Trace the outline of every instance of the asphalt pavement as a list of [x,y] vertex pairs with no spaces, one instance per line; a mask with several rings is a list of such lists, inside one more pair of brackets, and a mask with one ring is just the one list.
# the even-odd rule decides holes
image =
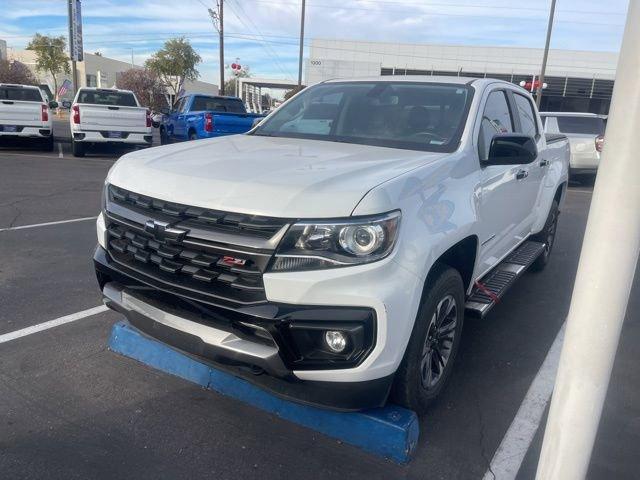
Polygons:
[[[551,262],[545,272],[525,275],[484,321],[468,319],[450,385],[426,416],[420,418],[421,437],[414,461],[401,467],[296,425],[112,353],[105,348],[110,329],[120,316],[111,311],[0,344],[0,477],[4,479],[195,478],[238,479],[348,479],[463,479],[482,478],[566,317],[591,195],[591,186],[576,184],[569,189]],[[96,216],[105,175],[119,153],[100,152],[80,160],[70,156],[67,149],[52,154],[13,148],[0,151],[0,335],[100,305],[100,296],[90,260],[96,242],[94,220],[8,230],[1,229]],[[590,471],[590,479],[639,479],[640,411],[640,314],[640,287],[636,281]],[[533,478],[541,435],[541,428],[525,459],[518,478]]]

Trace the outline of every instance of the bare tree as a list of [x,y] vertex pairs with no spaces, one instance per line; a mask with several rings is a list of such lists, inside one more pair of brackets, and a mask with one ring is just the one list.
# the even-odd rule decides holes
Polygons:
[[0,60],[0,83],[8,83],[30,85],[37,85],[38,82],[33,73],[26,65],[18,61]]
[[155,111],[159,111],[162,108],[167,106],[167,102],[165,98],[166,90],[159,76],[154,71],[144,68],[134,68],[126,71],[121,74],[117,81],[117,87],[119,88],[133,91],[141,104]]

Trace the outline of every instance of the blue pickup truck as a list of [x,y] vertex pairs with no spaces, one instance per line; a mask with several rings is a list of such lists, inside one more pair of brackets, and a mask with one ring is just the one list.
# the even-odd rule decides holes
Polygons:
[[192,140],[244,133],[251,129],[256,118],[262,118],[263,115],[248,113],[241,99],[236,97],[222,96],[215,96],[200,94],[188,94],[178,99],[172,110],[166,113],[160,126],[161,143],[165,144],[177,141]]

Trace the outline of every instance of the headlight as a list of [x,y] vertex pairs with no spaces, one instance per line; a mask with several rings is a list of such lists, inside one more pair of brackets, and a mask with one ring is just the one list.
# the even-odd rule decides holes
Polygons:
[[289,229],[278,248],[274,262],[271,271],[290,271],[320,269],[368,263],[382,259],[390,253],[396,241],[401,214],[398,210],[380,216],[349,219],[326,222],[298,222]]

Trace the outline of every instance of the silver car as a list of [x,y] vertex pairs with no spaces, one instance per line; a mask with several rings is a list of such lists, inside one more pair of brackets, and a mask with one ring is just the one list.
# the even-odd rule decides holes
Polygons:
[[570,175],[583,174],[596,175],[599,164],[601,153],[604,143],[604,137],[606,122],[606,116],[589,113],[559,112],[540,112],[543,121],[546,133],[560,133],[565,135],[569,138],[571,152],[570,165]]

